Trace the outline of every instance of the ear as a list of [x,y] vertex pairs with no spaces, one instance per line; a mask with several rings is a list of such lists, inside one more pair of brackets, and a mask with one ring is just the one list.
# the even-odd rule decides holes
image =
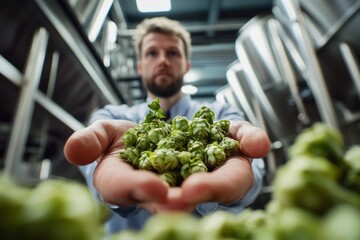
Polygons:
[[142,66],[140,61],[137,61],[137,71],[140,76],[142,71]]
[[188,60],[186,60],[186,73],[190,70],[191,66],[191,62]]

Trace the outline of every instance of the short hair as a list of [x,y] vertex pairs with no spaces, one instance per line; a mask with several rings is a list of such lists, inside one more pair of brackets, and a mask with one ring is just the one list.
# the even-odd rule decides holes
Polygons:
[[148,18],[144,19],[141,23],[137,25],[136,31],[133,37],[133,41],[137,57],[140,58],[142,42],[145,36],[150,33],[161,33],[176,36],[182,40],[184,44],[184,48],[186,58],[189,59],[191,50],[191,37],[189,32],[178,21],[174,20],[164,17],[157,17],[153,18]]

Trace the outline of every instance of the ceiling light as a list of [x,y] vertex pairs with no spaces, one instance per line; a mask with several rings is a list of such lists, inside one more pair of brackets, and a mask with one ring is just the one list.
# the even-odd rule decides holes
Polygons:
[[198,88],[196,86],[192,85],[184,85],[181,89],[181,90],[184,94],[193,95],[197,93],[198,92]]
[[138,10],[141,12],[159,12],[170,11],[171,9],[171,0],[136,0]]

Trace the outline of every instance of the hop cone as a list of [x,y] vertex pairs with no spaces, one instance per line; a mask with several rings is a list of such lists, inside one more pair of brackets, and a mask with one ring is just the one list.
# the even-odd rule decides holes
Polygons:
[[203,159],[205,146],[202,142],[198,141],[189,141],[188,146],[188,150],[191,154],[191,158],[196,158]]
[[237,140],[227,137],[226,137],[220,142],[220,146],[223,148],[227,158],[232,155],[233,155],[239,151],[239,142]]
[[177,186],[181,179],[179,173],[176,171],[168,171],[170,172],[165,172],[159,175],[159,177],[170,185],[170,187],[174,187]]
[[179,153],[179,157],[181,164],[184,164],[190,161],[191,159],[191,153],[188,151],[182,151]]
[[143,151],[150,149],[151,149],[151,142],[149,138],[144,134],[140,134],[136,142],[136,147],[140,152]]
[[182,165],[180,170],[180,174],[183,179],[185,179],[192,174],[199,172],[207,172],[208,170],[208,169],[202,160],[196,158]]
[[214,120],[214,112],[212,110],[205,106],[202,107],[195,113],[194,118],[199,118],[207,120],[209,124],[213,124]]
[[178,144],[175,141],[175,140],[169,137],[161,139],[158,143],[157,146],[158,149],[176,149]]
[[153,143],[157,144],[160,140],[164,138],[168,135],[168,131],[166,129],[162,128],[155,128],[151,129],[148,133],[148,137]]
[[127,162],[135,167],[138,167],[138,161],[140,157],[140,154],[137,148],[129,146],[131,147],[127,147],[120,150],[119,154],[121,159],[122,159],[126,162]]
[[150,159],[150,156],[152,152],[150,151],[143,151],[141,154],[140,158],[139,159],[139,163],[138,168],[140,169],[153,171],[155,169],[152,166]]
[[188,134],[185,132],[178,130],[173,130],[170,136],[171,139],[176,142],[176,146],[175,148],[180,150],[185,148],[188,141]]
[[175,117],[174,118],[172,121],[172,126],[173,130],[179,130],[185,132],[189,131],[188,130],[189,125],[188,120],[186,117],[182,116],[179,116],[179,115]]
[[230,127],[230,121],[228,120],[222,119],[224,120],[219,120],[214,122],[213,125],[218,127],[224,131],[226,135],[229,131]]
[[161,173],[169,171],[176,169],[179,165],[180,161],[178,156],[178,152],[173,149],[156,149],[150,156],[150,161],[154,169]]
[[210,138],[211,142],[221,142],[222,140],[225,136],[225,132],[219,127],[215,125],[213,125],[211,129],[211,134]]
[[193,139],[201,141],[206,143],[207,142],[209,138],[211,133],[210,130],[210,126],[209,122],[205,119],[200,118],[196,118],[192,120],[189,127],[189,134]]
[[224,163],[226,159],[226,157],[225,153],[223,149],[220,145],[216,143],[214,143],[207,145],[207,147],[205,149],[205,159],[204,161],[207,167],[212,168],[214,168]]
[[138,136],[138,132],[136,128],[131,128],[129,129],[124,133],[122,137],[122,141],[127,145],[125,146],[135,146]]

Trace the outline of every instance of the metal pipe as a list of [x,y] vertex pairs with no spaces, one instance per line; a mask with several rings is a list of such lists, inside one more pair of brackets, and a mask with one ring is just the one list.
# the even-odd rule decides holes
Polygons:
[[48,33],[45,28],[40,28],[35,32],[25,68],[25,72],[23,76],[18,105],[15,113],[15,117],[5,158],[5,172],[11,175],[16,175],[17,169],[21,163],[30,127],[34,104],[34,94],[39,84],[45,58],[48,39]]
[[72,51],[89,75],[91,79],[97,87],[107,101],[112,104],[120,104],[123,100],[121,94],[117,88],[112,88],[112,85],[110,81],[108,82],[104,80],[110,77],[103,71],[91,49],[86,46],[86,40],[84,43],[83,38],[75,26],[68,17],[62,10],[61,5],[56,1],[48,1],[36,0],[37,4],[46,16],[50,22],[55,28]]
[[[240,63],[235,63],[227,70],[226,74],[227,80],[230,85],[232,88],[237,98],[247,117],[251,123],[257,126],[259,126],[259,124],[252,107],[246,96],[245,92],[240,83],[241,79],[238,79],[237,75],[236,77],[236,72],[242,71],[242,68]],[[242,79],[243,80],[247,81],[245,80],[247,79]]]
[[[71,129],[75,131],[84,128],[85,126],[75,118],[41,92],[38,90],[34,92],[34,98],[36,102]],[[0,73],[4,75],[8,79],[16,85],[20,87],[22,83],[22,76],[21,72],[17,69],[10,63],[4,58],[0,54]]]
[[[305,126],[309,124],[310,120],[304,104],[301,97],[297,84],[297,80],[294,72],[291,65],[287,54],[285,50],[285,47],[280,36],[280,32],[281,26],[278,21],[274,21],[270,20],[268,23],[268,26],[270,29],[269,33],[271,37],[272,42],[277,50],[273,52],[274,56],[278,63],[279,70],[284,79],[287,83],[292,96],[294,100],[295,105],[299,113],[297,117],[301,122]],[[283,37],[286,35],[282,35]]]
[[274,4],[280,5],[286,12],[288,18],[286,24],[290,24],[291,30],[295,37],[298,49],[305,62],[307,72],[306,80],[314,96],[322,120],[330,126],[336,129],[339,129],[339,125],[335,110],[328,91],[324,77],[321,70],[320,65],[315,52],[315,48],[309,35],[299,4],[298,0],[279,0]]
[[340,43],[340,52],[344,60],[346,66],[353,81],[355,87],[358,94],[358,97],[360,97],[360,75],[359,62],[357,59],[355,54],[352,50],[348,44],[344,43]]
[[95,42],[99,34],[100,30],[103,26],[107,15],[113,3],[113,0],[101,0],[99,3],[91,20],[88,32],[88,37],[91,42]]

